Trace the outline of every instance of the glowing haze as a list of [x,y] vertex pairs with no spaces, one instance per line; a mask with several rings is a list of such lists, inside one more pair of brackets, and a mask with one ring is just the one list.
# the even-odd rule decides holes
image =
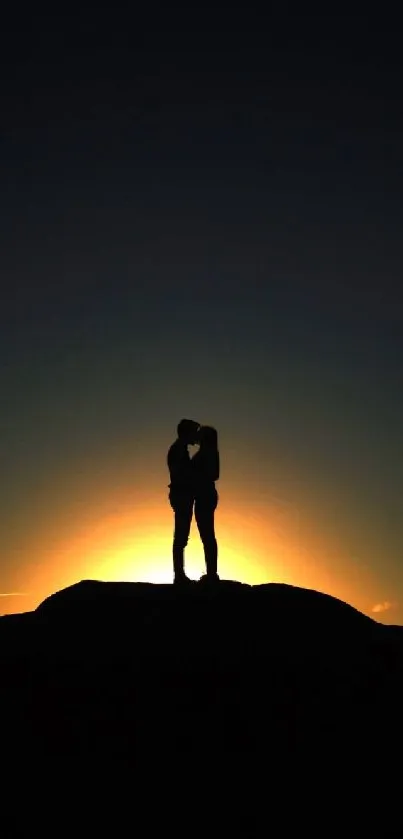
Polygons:
[[[20,540],[24,558],[11,576],[20,589],[3,598],[0,609],[4,613],[30,609],[54,591],[82,579],[172,582],[171,552],[172,514],[167,497],[168,474],[165,463],[166,450],[170,441],[165,435],[161,440],[151,439],[149,448],[128,442],[125,457],[115,446],[116,468],[94,464],[95,476],[88,475],[88,469],[75,468],[66,464],[66,470],[35,505],[35,517],[25,537]],[[330,536],[319,510],[310,509],[305,487],[305,505],[301,497],[301,488],[288,492],[257,472],[259,454],[254,448],[237,452],[231,437],[224,430],[221,436],[222,479],[219,483],[220,499],[217,515],[220,573],[222,577],[253,583],[276,581],[326,591],[351,603],[370,615],[374,604],[377,619],[396,618],[396,607],[389,616],[389,602],[376,603],[380,586],[379,581],[366,565],[364,571],[354,558],[343,552],[342,539],[337,540],[337,526]],[[196,579],[204,572],[203,551],[194,522],[186,554],[186,566],[190,576]],[[266,460],[261,452],[262,468]]]

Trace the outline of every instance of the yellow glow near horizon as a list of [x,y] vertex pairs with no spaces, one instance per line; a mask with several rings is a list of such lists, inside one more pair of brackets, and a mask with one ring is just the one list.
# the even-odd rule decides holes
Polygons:
[[[32,609],[52,593],[84,579],[95,579],[107,581],[146,581],[154,583],[171,583],[173,578],[172,567],[172,512],[168,504],[161,502],[161,497],[126,498],[100,505],[94,504],[92,512],[86,511],[86,524],[69,522],[67,535],[50,539],[43,534],[33,553],[33,562],[24,575],[24,589],[32,593],[30,602],[24,601],[19,608]],[[219,574],[222,579],[233,579],[252,584],[271,582],[281,582],[324,591],[346,600],[361,609],[365,608],[345,582],[331,573],[322,560],[320,545],[315,552],[309,544],[302,550],[294,511],[277,513],[263,504],[250,503],[247,507],[233,496],[228,504],[222,504],[217,511],[216,528],[219,547]],[[203,551],[196,525],[193,520],[188,547],[185,553],[186,572],[191,579],[198,579],[205,571]],[[55,529],[63,535],[63,529]]]
[[[95,579],[109,581],[147,581],[157,583],[171,583],[173,578],[172,565],[172,513],[168,505],[154,504],[150,502],[136,509],[126,503],[118,513],[112,514],[103,513],[98,519],[94,518],[86,527],[77,529],[73,537],[62,539],[44,558],[41,546],[37,546],[36,553],[42,556],[29,580],[29,588],[37,594],[36,603],[55,591],[83,579]],[[221,510],[217,517],[217,536],[219,544],[219,573],[223,579],[236,579],[253,584],[284,578],[284,562],[275,550],[270,551],[267,541],[267,531],[257,519],[231,513],[226,516]],[[185,553],[186,571],[190,578],[198,579],[205,571],[203,550],[195,522],[193,522],[188,546]]]

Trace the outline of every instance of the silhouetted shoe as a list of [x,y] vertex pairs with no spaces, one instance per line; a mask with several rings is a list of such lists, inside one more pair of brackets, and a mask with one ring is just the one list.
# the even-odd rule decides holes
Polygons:
[[218,573],[213,573],[215,574],[209,573],[211,574],[206,574],[201,577],[199,581],[201,583],[204,585],[216,585],[220,580]]
[[177,586],[182,586],[184,587],[189,585],[193,583],[193,580],[192,580],[185,575],[187,574],[179,574],[181,575],[176,575],[174,578],[174,585]]

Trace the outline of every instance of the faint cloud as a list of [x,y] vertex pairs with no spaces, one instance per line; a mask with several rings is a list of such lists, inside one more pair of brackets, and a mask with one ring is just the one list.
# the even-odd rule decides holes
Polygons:
[[372,612],[375,613],[379,613],[383,612],[388,611],[396,607],[397,604],[393,602],[387,600],[376,604],[372,607]]
[[16,597],[23,596],[28,596],[29,593],[23,592],[0,592],[0,597],[11,597],[18,596]]

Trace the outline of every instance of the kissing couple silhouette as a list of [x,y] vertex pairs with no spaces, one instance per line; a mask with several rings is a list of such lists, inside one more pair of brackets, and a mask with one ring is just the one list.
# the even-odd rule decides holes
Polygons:
[[[177,438],[169,448],[167,462],[170,475],[169,500],[174,513],[173,559],[174,582],[177,586],[193,582],[186,576],[184,565],[184,552],[187,545],[194,511],[198,529],[204,550],[206,573],[200,580],[214,583],[219,580],[217,569],[218,552],[214,519],[219,497],[215,485],[220,475],[220,462],[218,446],[218,435],[216,429],[189,419],[182,419],[177,426]],[[189,446],[198,445],[198,451],[191,457],[189,451]]]

